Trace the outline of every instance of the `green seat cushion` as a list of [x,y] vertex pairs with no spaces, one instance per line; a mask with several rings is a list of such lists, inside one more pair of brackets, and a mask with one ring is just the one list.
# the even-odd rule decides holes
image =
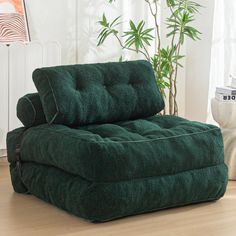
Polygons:
[[[208,125],[196,122],[191,122],[181,118],[170,116],[156,116],[148,118],[115,123],[113,124],[91,125],[75,128],[71,128],[61,125],[50,125],[46,124],[30,128],[26,131],[22,140],[21,157],[23,161],[43,164],[53,166],[90,181],[103,182],[124,181],[179,173],[185,171],[208,167],[224,163],[224,156],[222,136],[220,129],[212,125]],[[14,141],[21,129],[8,133],[8,157],[10,162],[14,162]]]
[[50,124],[63,124],[69,126],[85,125],[95,123],[109,123],[133,119],[142,118],[154,115],[161,111],[164,107],[164,103],[161,95],[157,87],[154,72],[150,63],[146,61],[130,61],[132,62],[93,64],[65,66],[37,69],[33,74],[33,79],[41,98],[45,115],[47,120]]
[[18,192],[24,193],[27,190],[39,198],[82,218],[95,222],[101,222],[132,215],[159,210],[167,208],[181,206],[199,202],[211,201],[216,200],[223,196],[225,192],[227,184],[227,168],[224,164],[193,170],[186,171],[171,175],[166,175],[149,178],[105,183],[90,182],[78,176],[67,173],[60,169],[49,166],[26,162],[22,166],[22,179],[25,185],[25,190],[20,185],[18,181],[19,178],[13,163],[11,166],[11,174],[14,188]]
[[36,126],[42,124],[47,123],[46,118],[44,114],[42,105],[39,94],[38,93],[34,93],[32,94],[28,94],[19,99],[17,106],[17,116],[21,122],[22,122],[25,127],[29,127]]

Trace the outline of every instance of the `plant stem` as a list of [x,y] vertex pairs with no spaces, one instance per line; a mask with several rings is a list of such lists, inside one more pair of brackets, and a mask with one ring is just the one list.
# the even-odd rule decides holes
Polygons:
[[156,31],[157,36],[158,40],[158,45],[157,50],[158,48],[158,54],[160,54],[161,43],[160,30],[159,26],[158,21],[157,15],[158,11],[157,1],[155,1],[155,11],[153,10],[150,0],[144,0],[148,3],[150,11],[154,19]]
[[[161,43],[160,30],[158,22],[158,10],[157,1],[155,1],[155,11],[153,10],[152,5],[150,1],[151,0],[145,0],[148,4],[152,17],[153,15],[156,30],[157,46],[157,53],[160,57],[161,53]],[[166,115],[167,111],[166,111],[167,109],[165,105],[163,112],[163,115]],[[158,63],[158,68],[159,72],[161,70],[160,67],[161,63]],[[165,92],[163,89],[162,94],[164,98],[164,96]]]
[[[178,61],[178,57],[175,62],[175,67],[174,84],[174,92],[173,96],[174,102],[174,115],[178,116],[178,112],[177,95],[177,84],[178,68],[179,68]],[[182,24],[180,28],[179,37],[175,52],[175,56],[179,56],[181,47],[181,35],[183,32],[184,26],[186,25]],[[185,9],[186,9],[187,0],[183,0]],[[179,6],[180,8],[180,3]]]
[[[178,111],[177,96],[177,84],[178,68],[178,58],[176,61],[175,71],[174,84],[174,115],[178,115]],[[176,56],[177,55],[181,54],[180,53],[181,45],[180,42],[177,46]]]
[[170,84],[169,91],[169,115],[173,115],[173,78],[172,80],[174,71],[173,68],[169,78],[169,86]]
[[155,1],[156,14],[155,15],[155,25],[157,30],[158,44],[158,52],[160,55],[161,44],[160,29],[158,22],[157,16],[157,12],[158,6],[157,5],[157,1]]
[[144,44],[143,47],[145,51],[147,58],[148,61],[150,61],[150,56],[148,51],[146,47],[145,46]]
[[[172,71],[171,75],[169,81],[170,79],[170,85],[171,83],[169,94],[169,102],[171,99],[170,106],[172,107],[171,110],[171,115],[176,115],[176,108],[178,111],[176,98],[177,92],[177,86],[176,82],[178,71],[177,72],[178,68],[177,62],[175,67],[174,69],[173,61],[171,61],[170,64]],[[177,25],[175,22],[174,28],[174,32],[172,36],[171,43],[171,47],[174,48],[175,46],[175,42],[176,34],[175,32]],[[172,6],[168,7],[170,8],[171,13],[175,20],[176,23],[176,16],[174,15],[174,11]],[[178,50],[177,47],[177,45],[174,53],[175,55],[175,56],[180,54],[175,52],[179,51]],[[179,5],[180,7],[180,2]],[[173,92],[174,89],[174,94]],[[174,113],[173,111],[174,108]],[[180,41],[179,39],[178,41]],[[173,78],[174,76],[174,80]],[[174,101],[174,105],[173,103]]]

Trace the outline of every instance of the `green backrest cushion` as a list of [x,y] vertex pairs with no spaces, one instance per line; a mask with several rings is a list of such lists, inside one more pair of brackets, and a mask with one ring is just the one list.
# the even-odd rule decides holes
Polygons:
[[42,105],[39,94],[38,93],[34,93],[32,94],[28,94],[19,99],[17,106],[17,116],[23,124],[25,127],[29,127],[36,126],[42,124],[47,123],[46,118],[44,114]]
[[142,60],[138,61],[107,63],[78,65],[62,66],[38,69],[33,72],[33,79],[41,98],[45,115],[48,123],[61,124],[69,126],[83,125],[97,123],[109,123],[126,120],[148,117],[160,112],[164,107],[164,103],[161,95],[157,87],[154,72],[150,63]]

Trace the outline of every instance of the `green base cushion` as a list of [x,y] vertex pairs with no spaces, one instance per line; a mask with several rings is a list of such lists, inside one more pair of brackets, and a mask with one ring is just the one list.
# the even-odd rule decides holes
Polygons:
[[159,113],[164,107],[164,102],[160,93],[157,87],[154,72],[150,63],[146,61],[129,61],[131,62],[113,63],[106,63],[65,66],[37,69],[33,74],[33,79],[42,101],[44,111],[47,121],[51,124],[63,124],[69,126],[75,126],[96,123],[110,123],[120,121],[147,117]]
[[[181,206],[201,202],[217,200],[224,195],[227,184],[227,167],[223,164],[213,166],[199,169],[182,172],[172,175],[167,175],[155,177],[125,181],[96,183],[86,180],[78,176],[67,173],[57,168],[33,163],[24,163],[22,167],[22,179],[29,192],[41,199],[82,218],[95,222],[102,222],[126,216],[150,212],[167,208]],[[11,169],[14,188],[17,189],[19,184],[16,180],[17,178],[13,165]]]
[[94,222],[101,222],[132,215],[200,202],[216,200],[224,195],[227,183],[227,168],[224,163],[223,141],[220,129],[212,125],[208,125],[196,122],[191,122],[181,118],[170,116],[155,116],[148,118],[111,124],[95,125],[73,128],[61,125],[51,125],[45,124],[27,129],[22,137],[21,148],[21,158],[22,162],[21,177],[16,167],[15,147],[24,128],[20,128],[8,133],[7,141],[8,149],[8,157],[13,187],[16,192],[23,193],[30,193],[68,212]]
[[[156,116],[148,118],[111,124],[93,125],[75,128],[71,128],[61,125],[50,125],[46,124],[30,128],[25,131],[22,141],[21,150],[21,157],[23,161],[37,163],[56,167],[90,181],[101,182],[122,181],[134,179],[173,174],[189,170],[203,168],[224,163],[224,153],[222,136],[219,128],[212,125],[208,125],[196,122],[191,122],[181,118],[170,116]],[[8,156],[9,162],[14,162],[15,157],[14,150],[16,137],[21,129],[8,133]]]
[[19,99],[17,106],[17,116],[21,122],[22,122],[25,127],[29,127],[36,126],[42,124],[47,123],[46,118],[44,114],[42,105],[39,94],[38,93],[34,93],[32,94],[28,94]]

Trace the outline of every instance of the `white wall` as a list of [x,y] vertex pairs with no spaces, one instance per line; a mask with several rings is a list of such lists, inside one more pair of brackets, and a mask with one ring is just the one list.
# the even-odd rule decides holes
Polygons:
[[201,10],[201,14],[197,17],[195,25],[202,33],[201,37],[201,41],[196,42],[189,40],[187,41],[186,50],[187,55],[186,60],[186,117],[190,119],[206,122],[207,117],[208,97],[209,86],[210,70],[211,51],[212,43],[213,23],[214,7],[214,0],[197,0],[203,7]]

